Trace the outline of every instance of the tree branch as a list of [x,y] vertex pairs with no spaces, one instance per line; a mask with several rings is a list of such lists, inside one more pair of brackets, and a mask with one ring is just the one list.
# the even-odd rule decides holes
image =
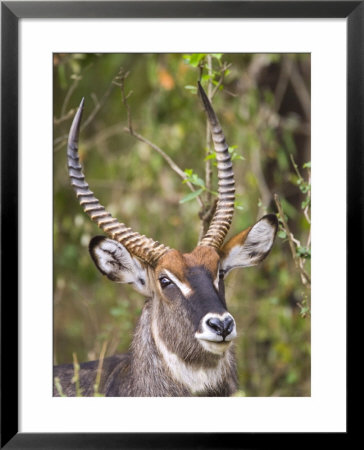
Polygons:
[[[161,148],[140,134],[134,131],[130,107],[127,100],[131,95],[132,91],[128,93],[128,95],[125,94],[125,80],[129,73],[125,73],[121,70],[118,75],[112,83],[120,87],[122,99],[122,102],[126,109],[127,115],[127,120],[128,126],[123,128],[124,130],[141,142],[146,144],[153,149],[158,152],[167,163],[173,171],[179,175],[189,188],[192,192],[196,192],[194,186],[187,180],[187,176],[183,170],[173,161],[171,157],[164,152]],[[199,204],[201,208],[204,208],[204,204],[200,196],[197,196],[196,199]]]
[[[81,126],[80,131],[84,130],[93,120],[102,107],[109,96],[113,88],[113,84],[111,83],[105,92],[100,101],[96,99],[94,108],[90,114]],[[68,134],[66,134],[54,139],[53,143],[54,149],[54,153],[62,149],[68,138]],[[54,120],[56,125],[58,119],[58,124],[62,120],[63,116],[60,118]],[[67,116],[70,115],[70,111]]]
[[284,230],[285,230],[293,259],[295,263],[297,269],[300,274],[303,285],[309,287],[311,284],[311,279],[306,271],[303,266],[304,260],[298,256],[296,250],[296,246],[300,246],[300,243],[294,236],[291,232],[287,222],[285,218],[284,212],[278,195],[274,193],[274,198]]
[[[206,158],[205,162],[205,184],[207,192],[206,195],[206,204],[210,206],[211,200],[212,170],[211,163],[211,159]],[[212,71],[212,59],[211,55],[207,55],[207,65],[209,77],[207,92],[208,97],[211,102],[212,94],[212,85],[211,81]],[[206,157],[208,157],[211,153],[211,134],[208,119],[206,119]],[[204,226],[204,224],[201,225]]]

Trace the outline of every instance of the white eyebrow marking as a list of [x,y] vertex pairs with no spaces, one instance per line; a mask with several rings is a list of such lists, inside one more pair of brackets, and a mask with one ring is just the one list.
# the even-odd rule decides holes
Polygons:
[[180,290],[185,297],[189,296],[192,292],[191,288],[184,283],[180,281],[177,277],[172,274],[172,273],[165,269],[164,271],[168,277]]
[[220,272],[220,266],[218,266],[217,275],[213,283],[214,283],[214,285],[218,292],[219,288],[219,284]]

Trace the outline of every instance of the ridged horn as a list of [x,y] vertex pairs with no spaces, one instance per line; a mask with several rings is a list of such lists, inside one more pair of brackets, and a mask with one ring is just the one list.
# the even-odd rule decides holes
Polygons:
[[170,249],[158,242],[136,232],[121,223],[109,213],[94,195],[85,179],[79,159],[78,150],[78,142],[80,125],[84,106],[84,100],[83,98],[76,113],[69,133],[67,151],[69,176],[79,202],[83,209],[96,224],[111,238],[119,242],[125,246],[129,252],[151,265],[155,266],[158,259]]
[[229,230],[234,211],[235,193],[235,184],[231,158],[228,149],[222,129],[210,102],[200,83],[198,83],[199,92],[207,115],[216,154],[218,177],[218,200],[215,212],[207,232],[199,244],[201,246],[209,246],[217,248],[221,247]]

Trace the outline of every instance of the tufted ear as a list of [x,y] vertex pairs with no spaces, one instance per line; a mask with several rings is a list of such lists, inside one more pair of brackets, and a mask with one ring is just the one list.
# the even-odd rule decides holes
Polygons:
[[278,220],[274,214],[269,214],[260,219],[256,224],[241,232],[229,240],[221,249],[220,268],[225,275],[233,268],[254,266],[263,260],[269,253],[273,245],[278,226]]
[[138,259],[130,254],[124,246],[118,242],[101,236],[97,236],[91,239],[89,246],[89,252],[97,268],[112,281],[123,283],[131,284],[133,288],[144,295],[149,295],[149,282],[147,271],[147,266]]

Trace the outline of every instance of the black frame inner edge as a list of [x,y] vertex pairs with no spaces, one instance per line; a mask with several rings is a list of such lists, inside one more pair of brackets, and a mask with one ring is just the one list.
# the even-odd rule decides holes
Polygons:
[[[347,18],[347,48],[348,52],[347,75],[347,291],[347,299],[360,291],[359,282],[363,273],[363,258],[357,258],[357,251],[363,255],[364,181],[363,122],[364,116],[364,50],[363,41],[364,7],[362,1],[350,2],[345,1],[297,2],[239,2],[224,1],[212,2],[199,1],[193,2],[1,2],[1,86],[2,90],[1,117],[1,336],[1,448],[18,449],[39,449],[156,448],[243,448],[260,446],[264,442],[279,439],[282,446],[280,433],[229,433],[210,434],[198,433],[140,433],[136,434],[110,433],[18,433],[18,426],[18,288],[18,258],[19,248],[17,239],[9,239],[10,235],[18,237],[18,20],[22,18],[85,18],[89,17],[190,18],[210,17],[229,18]],[[297,434],[285,434],[286,445],[297,443]],[[336,443],[348,437],[349,433],[334,434]],[[310,434],[302,434],[299,442],[308,442]],[[315,434],[316,443],[321,435],[327,443],[327,434]],[[349,362],[351,346],[347,344]],[[350,414],[348,409],[348,432]]]

